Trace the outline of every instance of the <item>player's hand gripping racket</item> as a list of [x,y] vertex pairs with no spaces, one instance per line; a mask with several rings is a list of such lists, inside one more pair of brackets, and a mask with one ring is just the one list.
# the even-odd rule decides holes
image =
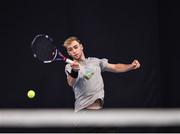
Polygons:
[[33,52],[33,56],[44,63],[50,63],[57,60],[63,61],[67,63],[73,63],[73,61],[67,58],[61,53],[59,49],[57,49],[53,42],[53,39],[47,35],[40,34],[36,36],[35,36],[31,44],[32,52]]

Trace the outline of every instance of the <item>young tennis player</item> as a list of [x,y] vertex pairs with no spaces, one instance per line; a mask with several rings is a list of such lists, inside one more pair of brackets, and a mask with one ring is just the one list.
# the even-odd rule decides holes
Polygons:
[[74,62],[75,63],[69,64],[67,64],[65,68],[65,72],[67,76],[67,80],[68,84],[72,87],[75,95],[75,112],[85,109],[90,110],[98,110],[103,108],[104,90],[104,85],[102,77],[101,72],[107,71],[111,72],[118,73],[126,72],[131,70],[138,69],[140,66],[140,62],[139,64],[138,60],[134,60],[131,64],[123,64],[117,63],[119,64],[114,64],[108,63],[108,59],[101,59],[93,57],[85,57],[83,50],[83,46],[79,39],[76,37],[70,37],[65,40],[64,45],[69,55],[73,58]]

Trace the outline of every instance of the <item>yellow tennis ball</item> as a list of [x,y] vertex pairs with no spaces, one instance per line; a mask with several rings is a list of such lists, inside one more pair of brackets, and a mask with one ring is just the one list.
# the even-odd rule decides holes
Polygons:
[[33,90],[29,90],[27,94],[28,98],[32,98],[31,99],[35,97],[35,91]]

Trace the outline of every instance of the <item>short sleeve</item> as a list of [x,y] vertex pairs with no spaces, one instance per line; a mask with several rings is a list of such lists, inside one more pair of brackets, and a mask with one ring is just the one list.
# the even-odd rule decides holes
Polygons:
[[69,72],[70,74],[72,69],[70,65],[71,64],[67,64],[65,67],[65,72],[67,76]]
[[102,59],[100,59],[100,65],[101,71],[105,71],[105,67],[106,67],[108,63],[108,59],[104,58]]

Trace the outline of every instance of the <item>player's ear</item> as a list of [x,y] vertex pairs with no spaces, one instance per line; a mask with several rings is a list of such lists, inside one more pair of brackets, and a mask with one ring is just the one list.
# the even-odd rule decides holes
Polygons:
[[67,50],[67,54],[70,56],[71,56],[69,52]]
[[69,52],[68,51],[68,55],[71,56]]
[[84,45],[80,44],[81,49],[83,50],[83,46]]

